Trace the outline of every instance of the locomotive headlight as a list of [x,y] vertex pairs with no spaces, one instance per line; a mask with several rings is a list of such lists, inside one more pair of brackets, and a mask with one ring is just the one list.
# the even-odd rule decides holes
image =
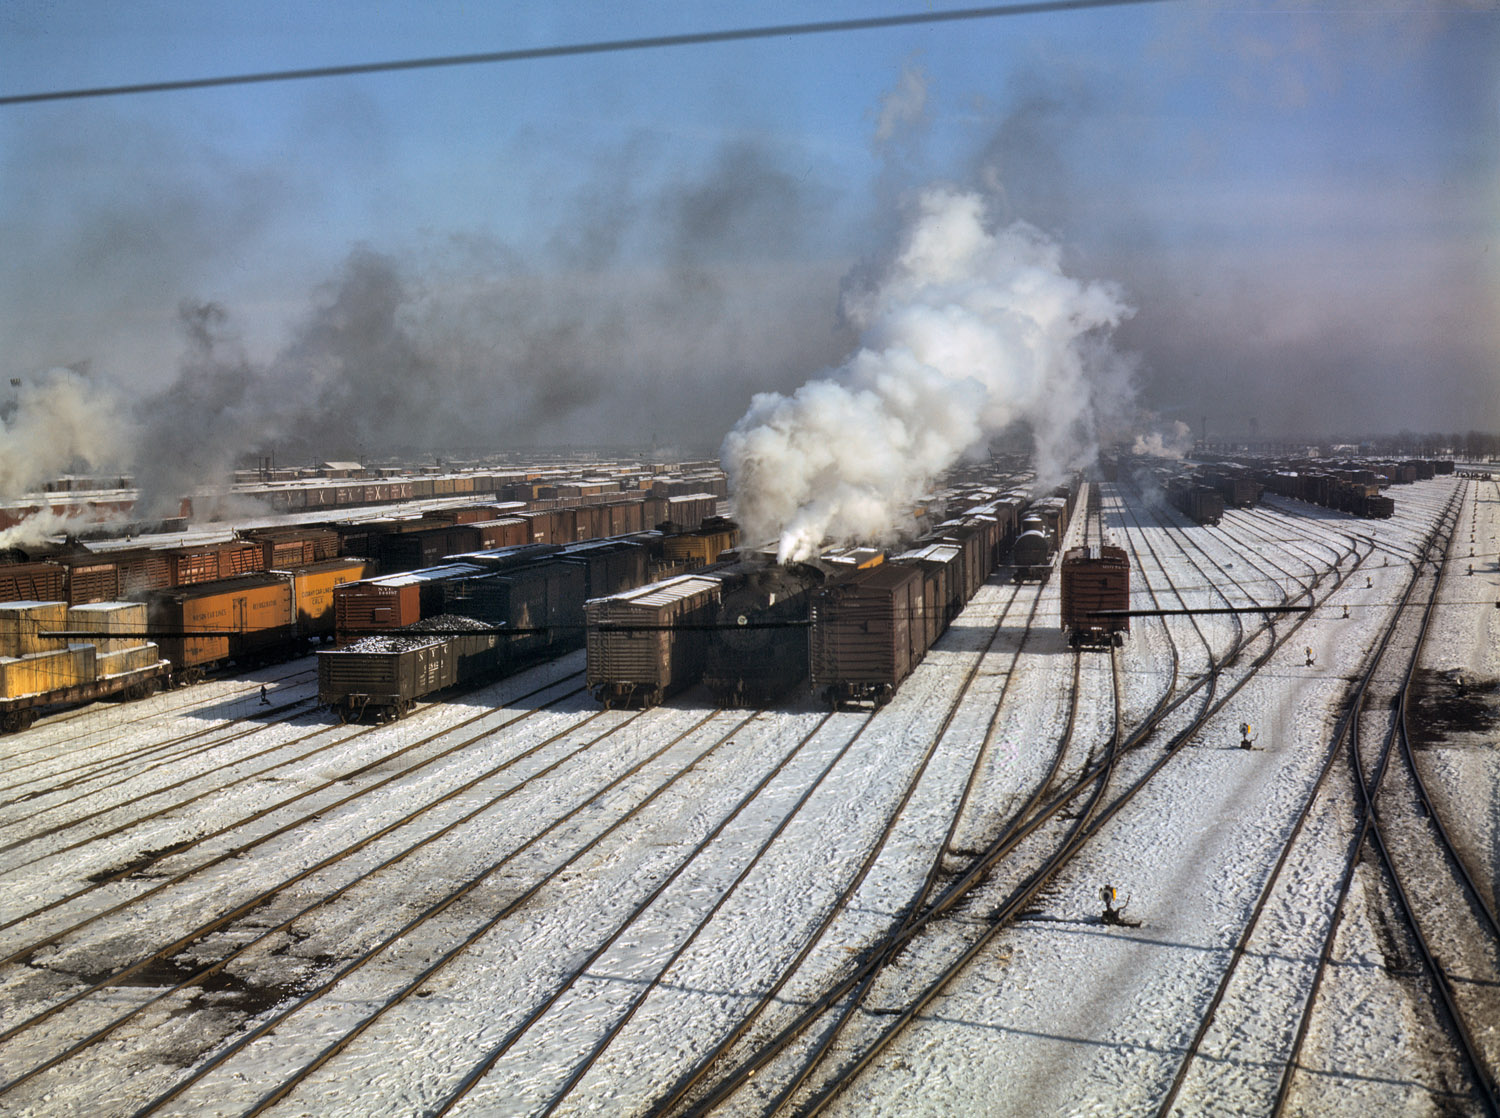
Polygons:
[[737,624],[740,626],[745,626],[748,622],[746,615],[742,614],[737,616]]

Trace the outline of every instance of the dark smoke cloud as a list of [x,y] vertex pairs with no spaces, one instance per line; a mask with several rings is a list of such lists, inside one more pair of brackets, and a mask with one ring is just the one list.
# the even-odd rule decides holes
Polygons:
[[651,195],[594,191],[575,222],[550,242],[556,254],[540,257],[482,234],[450,236],[401,253],[356,247],[295,325],[289,342],[267,361],[256,362],[237,333],[233,310],[212,302],[184,302],[178,321],[187,349],[175,382],[143,402],[140,476],[158,511],[171,508],[178,495],[226,474],[251,455],[272,454],[280,461],[469,453],[551,443],[629,443],[651,438],[710,449],[756,391],[797,381],[845,348],[834,325],[838,264],[795,260],[830,198],[795,179],[761,146],[739,143],[718,152],[700,175]]

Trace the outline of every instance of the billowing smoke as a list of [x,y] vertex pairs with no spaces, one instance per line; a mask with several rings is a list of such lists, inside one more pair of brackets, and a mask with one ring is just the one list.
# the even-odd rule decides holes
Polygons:
[[983,452],[989,437],[1020,421],[1033,430],[1038,475],[1044,484],[1094,457],[1096,410],[1118,408],[1129,393],[1130,364],[1108,346],[1108,332],[1132,312],[1112,284],[1076,280],[1062,273],[1060,246],[1026,222],[993,229],[981,195],[934,187],[921,194],[897,253],[876,284],[845,295],[845,314],[861,331],[862,347],[829,377],[807,383],[791,395],[761,393],[723,443],[723,458],[736,499],[736,512],[751,539],[778,538],[782,562],[808,557],[825,539],[880,541],[899,535],[924,485],[967,453]]
[[[306,465],[329,459],[432,461],[548,445],[641,445],[670,440],[698,457],[716,444],[749,402],[752,386],[788,390],[850,349],[854,335],[836,324],[838,278],[850,265],[838,185],[770,139],[742,136],[710,150],[695,141],[687,153],[652,133],[623,138],[617,150],[596,152],[589,182],[560,179],[534,160],[535,138],[516,136],[516,175],[535,174],[533,206],[522,229],[501,233],[477,210],[473,228],[390,227],[388,242],[353,247],[340,259],[286,253],[284,241],[308,222],[324,224],[317,175],[281,183],[295,159],[264,167],[237,151],[160,149],[132,131],[128,120],[74,143],[70,132],[28,133],[0,159],[15,181],[106,182],[110,188],[28,196],[27,220],[0,227],[11,267],[0,270],[0,326],[9,341],[0,355],[0,487],[30,489],[76,463],[102,468],[101,455],[119,450],[111,467],[135,476],[145,492],[141,516],[178,514],[181,498],[227,487],[232,471],[270,454],[278,465]],[[79,434],[61,405],[23,417],[8,380],[34,381],[46,367],[87,364],[73,401],[104,420],[95,434]],[[118,153],[119,175],[77,174],[100,151]],[[136,175],[138,150],[151,150],[154,173]]]
[[1181,460],[1192,450],[1194,442],[1191,428],[1181,421],[1174,421],[1170,429],[1163,431],[1151,431],[1144,435],[1137,435],[1131,451],[1134,455],[1157,457]]
[[108,522],[108,518],[87,513],[72,515],[46,507],[41,507],[17,523],[0,531],[0,550],[11,548],[29,548],[49,542],[52,538],[80,532]]
[[0,496],[12,497],[70,470],[115,467],[124,459],[131,439],[116,396],[77,370],[57,367],[34,381],[24,380],[14,386],[14,398],[0,408]]

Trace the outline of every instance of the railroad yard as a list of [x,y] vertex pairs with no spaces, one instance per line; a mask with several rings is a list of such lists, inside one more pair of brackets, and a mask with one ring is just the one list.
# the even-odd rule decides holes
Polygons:
[[0,1114],[913,1114],[1494,1113],[1500,1057],[1500,932],[1493,922],[1500,871],[1500,483],[1459,472],[1404,484],[1389,519],[1367,519],[1274,494],[1204,525],[1122,481],[1090,481],[1063,543],[1119,546],[1129,555],[1131,626],[1120,647],[1072,649],[1059,625],[1058,579],[1017,583],[999,566],[884,707],[834,711],[806,689],[767,709],[720,709],[700,685],[646,709],[606,709],[587,689],[581,648],[486,685],[423,700],[401,721],[348,725],[320,706],[312,656],[149,696],[55,712],[0,740]]

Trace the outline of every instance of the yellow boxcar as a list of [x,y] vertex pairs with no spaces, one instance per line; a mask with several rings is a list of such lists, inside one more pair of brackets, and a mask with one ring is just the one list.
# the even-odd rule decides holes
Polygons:
[[285,576],[265,574],[153,592],[147,601],[150,629],[164,656],[172,662],[175,672],[196,671],[230,659],[245,663],[289,652],[295,633],[291,578]]
[[663,543],[663,558],[669,562],[685,563],[690,570],[709,565],[717,561],[721,553],[737,545],[739,533],[737,529],[704,531],[665,537]]
[[375,564],[364,559],[346,558],[325,561],[292,569],[294,605],[298,630],[301,636],[312,639],[331,637],[335,630],[334,588],[343,584],[362,580],[375,574]]

